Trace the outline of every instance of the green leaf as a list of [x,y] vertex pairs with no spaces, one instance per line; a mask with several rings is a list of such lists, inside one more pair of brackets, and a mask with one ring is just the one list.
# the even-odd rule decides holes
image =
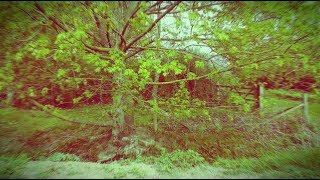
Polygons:
[[74,35],[76,39],[81,40],[83,38],[87,37],[85,32],[82,30],[78,30],[74,32]]
[[167,54],[168,57],[173,57],[177,56],[177,52],[174,50],[169,50]]
[[188,72],[187,77],[187,79],[193,79],[198,76],[196,74],[192,72]]
[[284,64],[284,60],[281,58],[280,58],[276,60],[277,66],[278,64],[281,68]]
[[41,59],[46,57],[50,52],[50,50],[46,48],[41,48],[34,50],[31,54],[37,59]]
[[186,54],[186,56],[185,54],[183,58],[185,62],[190,62],[188,61],[192,60],[193,57],[192,54]]
[[233,46],[230,51],[232,54],[236,54],[238,52],[238,48],[234,46]]
[[87,98],[91,98],[93,95],[93,93],[91,91],[87,90],[84,92],[84,96]]
[[200,61],[195,61],[195,66],[198,68],[204,68],[204,62]]
[[73,99],[73,103],[75,104],[80,103],[78,102],[84,98],[80,96],[81,97],[78,97]]
[[101,67],[97,67],[94,71],[97,73],[100,73],[101,71]]
[[24,55],[24,53],[20,52],[19,52],[15,54],[15,57],[14,57],[17,62],[21,62],[22,59]]
[[244,103],[242,107],[244,111],[245,112],[249,112],[251,108],[250,104],[245,103],[245,105]]
[[28,90],[28,95],[31,97],[35,97],[36,95],[35,94],[35,90],[31,87],[29,87]]
[[41,90],[41,94],[44,96],[47,95],[49,89],[46,87]]
[[223,32],[221,32],[217,34],[218,39],[225,41],[229,39],[229,36],[225,33]]
[[255,69],[259,69],[257,68],[259,67],[257,63],[253,63],[252,65],[251,63],[251,67]]
[[65,76],[66,74],[66,70],[62,69],[58,69],[57,76],[57,78],[61,78]]
[[195,12],[193,10],[190,14],[189,12],[189,18],[192,20],[196,20],[198,16],[199,15]]
[[139,75],[146,79],[149,78],[150,74],[150,72],[146,69],[139,69],[138,74],[139,72]]

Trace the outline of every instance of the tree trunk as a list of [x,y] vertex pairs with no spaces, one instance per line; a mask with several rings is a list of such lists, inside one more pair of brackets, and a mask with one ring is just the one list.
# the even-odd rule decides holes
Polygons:
[[[153,87],[152,92],[152,99],[157,102],[157,98],[158,86],[156,83]],[[158,121],[157,116],[159,116],[155,113],[154,112],[153,119],[154,131],[157,132],[158,130]],[[159,20],[158,25],[157,38],[160,39],[161,37],[161,25]],[[156,72],[154,82],[157,83],[159,82],[159,75],[160,77],[159,73]],[[157,14],[157,18],[159,18],[160,14],[160,10],[159,10]],[[156,46],[158,47],[161,45],[159,44]],[[160,9],[160,5],[157,7]]]
[[[156,101],[157,103],[157,95],[158,89],[158,85],[154,85],[152,91],[152,99]],[[159,116],[155,113],[154,112],[153,119],[153,123],[155,132],[159,131],[158,130],[158,121],[157,116]],[[155,83],[159,82],[159,75],[160,74],[156,73],[154,82],[157,82]]]
[[12,89],[9,85],[7,92],[6,102],[5,102],[7,107],[11,107],[13,103],[13,97],[14,93],[13,88]]
[[114,76],[114,81],[116,85],[115,93],[113,95],[113,101],[115,108],[115,113],[114,111],[117,131],[115,132],[117,132],[116,137],[124,128],[125,116],[124,103],[123,90],[122,86],[123,78],[122,73],[119,73]]
[[259,110],[260,106],[260,92],[259,85],[255,84],[253,86],[253,90],[252,90],[255,104],[254,102],[254,108],[255,110]]

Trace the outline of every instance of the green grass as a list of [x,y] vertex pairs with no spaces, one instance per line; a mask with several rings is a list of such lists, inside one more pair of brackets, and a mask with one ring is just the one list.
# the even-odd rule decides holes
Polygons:
[[[45,131],[50,130],[54,128],[67,128],[70,123],[62,120],[51,115],[45,112],[38,110],[25,110],[14,108],[4,108],[0,110],[0,125],[7,128],[15,131],[24,136],[28,136],[36,131],[40,130]],[[107,124],[112,124],[112,120],[108,114],[110,110],[109,106],[97,106],[90,106],[86,107],[67,110],[56,109],[55,112],[60,114],[77,122],[100,124],[106,125]]]
[[200,154],[195,151],[191,150],[184,151],[180,150],[177,150],[171,153],[162,152],[162,155],[158,157],[150,156],[152,157],[142,157],[137,159],[138,162],[140,162],[157,165],[159,171],[164,172],[170,172],[174,169],[176,168],[183,169],[189,169],[193,167],[206,164],[205,160]]
[[66,127],[66,122],[62,121],[61,120],[50,115],[45,113],[45,112],[34,110],[24,110],[13,108],[3,108],[5,109],[0,109],[0,123],[2,127],[13,130],[17,132],[19,132],[20,135],[24,136],[28,136],[30,135],[34,132],[38,130],[42,130],[44,131],[49,130],[56,127]]
[[3,178],[11,176],[12,177],[21,176],[25,167],[29,160],[29,159],[26,154],[21,154],[17,156],[0,156],[0,178]]
[[[18,165],[18,163],[3,162],[0,170],[6,170],[7,173],[2,175],[3,178],[75,178],[139,178],[213,178],[254,178],[259,176],[251,174],[230,174],[227,170],[220,168],[210,166],[207,164],[200,164],[194,167],[190,166],[187,168],[172,167],[169,171],[160,171],[162,165],[146,163],[134,160],[126,161],[118,161],[108,164],[104,164],[84,162],[74,162],[70,161],[66,162],[55,162],[46,160],[44,161],[30,161],[27,163],[23,162],[23,166],[11,166],[14,165]],[[12,162],[20,162],[11,158]],[[9,167],[9,171],[6,169],[3,167]]]
[[[291,100],[277,97],[276,94],[280,94],[301,98],[301,93],[292,91],[282,90],[266,90],[265,93],[263,101],[263,113],[269,117],[289,108],[292,107],[296,106],[302,103],[302,100],[298,101]],[[320,101],[315,101],[317,100],[316,95],[312,94],[308,97],[316,100],[310,101],[309,102],[309,120],[319,131],[320,129]],[[303,117],[303,111],[302,107],[300,108],[295,110],[285,115],[287,116],[284,117]]]
[[[284,99],[281,99],[273,97],[265,97],[263,100],[263,108],[262,110],[264,114],[269,116],[277,114],[289,108],[297,106],[302,103],[298,102]],[[299,114],[302,115],[302,108],[301,108],[294,111],[293,110],[294,114],[295,115]],[[290,114],[292,114],[291,112]]]
[[111,106],[107,105],[94,105],[90,106],[84,107],[79,108],[64,110],[57,109],[54,111],[64,116],[76,121],[86,123],[100,124],[107,125],[112,125],[112,119],[108,114],[111,110]]
[[301,98],[302,94],[301,96],[301,92],[286,90],[280,89],[276,89],[278,90],[265,90],[265,91],[264,95],[268,97],[275,97],[277,95],[291,96],[292,97]]
[[218,159],[213,165],[218,167],[222,167],[228,169],[240,169],[254,172],[264,174],[267,176],[282,177],[309,178],[320,178],[320,147],[315,148],[301,149],[296,149],[267,154],[259,158],[244,158],[232,160],[233,159]]
[[[302,96],[303,92],[290,90],[279,89],[273,90],[275,89],[271,90],[267,89],[269,90],[265,90],[264,95],[264,96],[269,97],[276,97],[277,95],[288,96],[297,98],[302,99]],[[319,95],[315,93],[308,93],[309,98],[314,99],[314,100],[319,99]]]
[[318,104],[313,103],[309,105],[309,110],[310,122],[314,124],[318,129],[319,131],[320,129],[320,103]]
[[[191,151],[180,151],[172,153],[166,153],[158,157],[150,157],[155,161],[141,161],[141,159],[131,160],[122,160],[107,164],[70,161],[55,162],[46,160],[40,161],[30,161],[26,164],[26,157],[4,157],[0,158],[2,165],[0,169],[4,177],[37,178],[320,178],[320,148],[319,148],[295,149],[268,154],[258,158],[224,159],[218,159],[211,165],[202,161],[200,157]],[[165,171],[162,170],[168,163],[171,167]],[[187,156],[185,160],[183,158],[184,154]]]

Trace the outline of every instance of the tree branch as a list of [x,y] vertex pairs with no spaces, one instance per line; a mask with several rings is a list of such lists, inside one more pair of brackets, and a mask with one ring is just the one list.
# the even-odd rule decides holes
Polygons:
[[149,7],[145,12],[151,11],[150,10],[158,5],[159,5],[164,1],[157,1],[157,2]]
[[22,8],[18,8],[21,10],[34,20],[37,21],[38,21],[37,17],[35,17],[30,14]]
[[187,78],[181,79],[165,82],[158,82],[160,83],[150,82],[146,84],[148,84],[155,85],[153,84],[161,85],[172,84],[186,81],[193,80],[197,80],[205,78],[211,75],[215,75],[230,71],[234,69],[235,68],[239,68],[243,67],[257,63],[265,62],[266,61],[271,59],[272,60],[276,59],[273,57],[268,57],[270,58],[260,60],[258,61],[247,63],[237,66],[232,67],[228,69],[216,72],[211,72],[207,74],[193,78]]
[[126,46],[126,41],[123,35],[118,32],[117,30],[112,28],[112,31],[117,34],[120,38],[119,48],[122,49]]
[[[193,10],[200,10],[204,8],[212,6],[217,5],[228,3],[229,2],[218,2],[214,3],[208,4],[197,6],[192,5],[192,7],[187,9],[183,11],[172,11],[167,14],[176,14],[185,12]],[[157,9],[153,9],[155,10],[151,10],[150,12],[147,13],[150,14],[156,14],[158,10]],[[161,7],[160,11],[162,9]]]
[[93,38],[93,40],[97,42],[102,46],[103,45],[101,41],[98,40],[96,36],[94,36],[94,34],[89,32],[85,32],[92,38]]
[[136,8],[135,9],[125,24],[123,29],[121,33],[121,36],[124,36],[127,29],[129,25],[130,21],[135,15],[141,7],[140,4],[141,4],[140,0],[137,4]]
[[178,1],[176,2],[172,5],[162,14],[155,20],[147,30],[138,36],[127,45],[124,49],[124,51],[127,51],[132,45],[138,41],[153,29],[153,28],[165,15],[174,9],[177,5],[181,3],[181,1]]
[[[128,59],[132,57],[140,52],[144,51],[145,50],[149,48],[147,47],[145,48],[138,48],[138,50],[133,52],[133,53],[129,55],[126,57],[124,58],[127,59]],[[153,39],[149,41],[145,46],[149,45],[155,41],[154,39]]]
[[93,46],[86,44],[81,38],[81,41],[87,49],[91,49],[90,50],[95,52],[104,53],[109,52],[110,49],[108,48],[99,47]]
[[286,49],[284,52],[285,53],[295,44],[304,39],[308,37],[310,35],[308,34],[305,35],[297,39],[287,48]]
[[108,42],[109,47],[111,48],[112,47],[112,43],[109,33],[109,27],[110,29],[109,24],[107,24],[107,28],[106,35]]
[[67,32],[67,29],[64,27],[63,26],[57,19],[51,16],[47,16],[43,7],[37,2],[35,2],[35,5],[38,11],[41,13],[55,24],[66,32]]
[[182,54],[190,54],[194,57],[199,59],[206,60],[210,59],[213,57],[207,58],[209,59],[199,56],[201,55],[198,55],[194,53],[178,49],[163,48],[155,47],[133,47],[131,48],[144,49],[150,49],[158,51],[165,51],[172,50],[177,51]]
[[101,22],[99,19],[99,18],[95,12],[94,11],[94,10],[89,7],[91,3],[88,1],[86,1],[85,4],[85,6],[91,10],[92,11],[94,20],[99,33],[100,39],[101,37],[101,42],[103,46],[103,47],[107,47],[108,43],[109,45],[106,35],[107,34],[104,28],[102,27]]

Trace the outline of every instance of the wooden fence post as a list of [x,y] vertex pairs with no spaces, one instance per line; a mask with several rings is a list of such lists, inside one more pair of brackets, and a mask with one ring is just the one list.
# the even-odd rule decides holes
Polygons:
[[264,114],[262,113],[263,109],[263,101],[264,91],[264,87],[263,83],[260,83],[259,86],[259,109],[260,115]]
[[302,94],[303,98],[303,111],[304,117],[307,122],[309,122],[309,114],[308,99],[308,94],[306,93],[304,93]]

